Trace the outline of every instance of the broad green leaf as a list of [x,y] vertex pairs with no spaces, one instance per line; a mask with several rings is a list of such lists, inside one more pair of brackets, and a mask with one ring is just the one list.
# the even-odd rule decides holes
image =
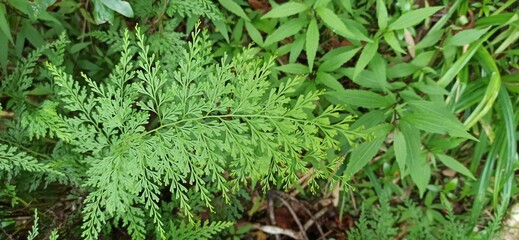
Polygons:
[[475,25],[477,27],[485,27],[495,25],[504,25],[510,21],[517,17],[517,13],[504,13],[500,14],[491,16],[483,17],[477,19]]
[[342,0],[340,1],[339,1],[344,8],[348,13],[352,13],[353,11],[352,3],[351,1],[353,0]]
[[46,11],[48,7],[53,5],[57,0],[37,0],[35,1],[29,1],[30,6],[29,10],[32,12],[32,16],[29,16],[34,20],[39,18],[41,14],[46,15],[47,12]]
[[[59,25],[63,24],[54,16],[50,14],[46,11],[48,7],[54,5],[57,0],[34,0],[29,1],[17,0],[18,1],[9,1],[11,5],[15,2],[18,8],[25,9],[25,13],[29,16],[30,21],[35,21],[38,19],[46,21],[53,22]],[[59,11],[63,14],[65,12]]]
[[447,87],[456,76],[461,70],[465,66],[478,50],[485,41],[492,35],[496,32],[498,28],[495,28],[486,34],[477,41],[472,44],[466,52],[461,55],[456,61],[442,76],[437,82],[440,87]]
[[402,48],[400,45],[400,44],[393,31],[388,31],[383,35],[384,39],[390,46],[394,51],[404,54],[406,53]]
[[445,111],[447,115],[441,115],[436,113],[432,111],[426,112],[421,111],[416,113],[407,114],[401,118],[401,120],[407,122],[413,126],[424,131],[432,133],[444,134],[448,134],[454,137],[461,137],[475,140],[475,138],[466,132],[464,125],[457,121],[452,121],[449,114]]
[[244,21],[245,20],[240,18],[234,25],[234,28],[231,35],[233,39],[242,39],[244,26]]
[[280,18],[290,16],[304,11],[308,9],[309,8],[306,4],[297,2],[288,2],[286,3],[278,6],[273,8],[273,9],[263,16],[262,15],[261,19],[270,18]]
[[370,160],[372,160],[377,153],[380,149],[386,138],[386,134],[390,131],[391,125],[387,124],[383,124],[375,127],[373,129],[376,136],[373,140],[365,142],[360,144],[355,148],[353,149],[350,157],[350,161],[346,167],[345,174],[355,174],[368,164]]
[[387,27],[388,19],[388,14],[387,9],[385,3],[385,1],[381,0],[377,0],[376,6],[377,10],[377,16],[378,26],[380,29],[384,29]]
[[[227,41],[225,42],[229,42],[229,33],[227,28],[227,24],[220,20],[214,20],[212,21],[216,28],[224,38]],[[253,37],[252,36],[252,35],[249,36]],[[250,34],[250,32],[248,33]],[[246,22],[247,24],[247,21]]]
[[81,42],[83,43],[78,43],[71,46],[70,49],[70,53],[73,54],[74,54],[80,51],[90,45],[93,42]]
[[410,63],[418,67],[422,68],[427,67],[433,58],[436,54],[436,51],[425,51],[427,52],[422,52],[417,55]]
[[368,42],[372,42],[372,40],[367,37],[362,35],[356,34],[349,30],[339,17],[331,10],[327,8],[323,7],[319,7],[315,10],[319,16],[327,26],[331,28],[331,30],[335,32],[344,37],[359,40],[363,40]]
[[317,23],[315,18],[312,18],[308,26],[306,36],[306,52],[308,63],[308,64],[310,71],[312,71],[314,63],[315,58],[319,44],[319,31]]
[[328,102],[335,105],[342,105],[346,104],[344,101],[344,90],[329,90],[331,91],[326,91],[323,97]]
[[[384,58],[379,54],[375,54],[375,55],[370,62],[369,65],[374,75],[374,80],[379,83],[379,87],[386,92],[387,88],[389,85],[387,81],[387,76],[386,72],[387,64]],[[358,76],[357,79],[358,81]]]
[[[2,3],[0,3],[0,29],[11,43],[13,43],[12,35],[11,34],[9,24],[6,17],[6,8],[4,4]],[[7,49],[6,47],[5,49]]]
[[345,90],[343,99],[344,103],[350,105],[354,106],[358,106],[368,108],[372,108],[387,107],[391,106],[394,102],[389,98],[385,96],[382,96],[376,93],[368,91],[362,90]]
[[432,96],[433,95],[448,95],[449,93],[448,91],[443,88],[440,87],[435,84],[429,84],[421,82],[414,82],[416,83],[411,83],[411,86],[421,91],[422,92]]
[[306,38],[306,36],[302,34],[298,34],[300,35],[296,35],[295,40],[290,44],[286,44],[289,45],[290,45],[290,52],[289,59],[289,63],[295,63],[298,59],[305,46]]
[[[7,1],[10,7],[13,7],[19,11],[27,15],[30,15],[30,11],[29,10],[30,6],[29,6],[31,1],[21,0],[9,0]],[[4,1],[3,1],[1,2],[6,2]]]
[[342,74],[350,79],[354,80],[352,81],[362,87],[368,88],[374,90],[382,90],[385,88],[389,87],[389,85],[387,85],[382,82],[378,79],[376,78],[380,77],[372,71],[370,70],[363,70],[355,80],[353,77],[354,68],[342,68],[337,70],[335,71],[341,74]]
[[403,135],[405,139],[406,147],[406,163],[407,169],[418,188],[421,196],[423,196],[431,176],[431,170],[429,164],[426,160],[424,155],[421,152],[421,144],[419,130],[404,122],[399,122],[398,126]]
[[415,10],[405,13],[402,15],[392,23],[390,24],[388,29],[391,30],[395,30],[408,28],[418,24],[432,15],[444,7],[427,7],[429,8],[424,8]]
[[386,118],[384,112],[386,111],[378,110],[372,110],[362,115],[352,124],[350,129],[356,129],[360,127],[365,127],[363,128],[367,129],[371,128],[385,121]]
[[443,30],[438,30],[436,31],[428,32],[426,36],[417,44],[416,43],[415,49],[421,49],[433,46],[434,45],[442,38],[443,34]]
[[332,1],[330,0],[317,0],[313,6],[314,10],[315,9],[319,7],[324,7]]
[[406,77],[412,74],[421,68],[409,63],[399,63],[392,66],[387,69],[387,76],[389,79]]
[[471,135],[466,132],[465,128],[452,112],[448,110],[446,106],[443,104],[435,102],[422,100],[416,101],[409,101],[408,103],[417,114],[422,114],[436,116],[440,116],[446,124],[452,125],[452,127],[449,127],[449,132],[452,136],[456,136],[465,138],[474,139]]
[[441,162],[446,166],[453,170],[466,176],[474,180],[476,180],[476,179],[469,169],[468,169],[462,164],[455,159],[447,155],[441,154],[436,154],[436,155]]
[[308,68],[307,66],[297,63],[289,63],[291,64],[287,64],[274,68],[276,69],[283,72],[295,74],[305,74],[309,73]]
[[107,7],[107,6],[103,4],[101,0],[93,0],[94,10],[94,19],[97,25],[98,24],[102,24],[106,22],[112,23],[114,18],[114,12]]
[[[6,72],[8,61],[8,51],[0,51],[0,66],[4,73],[5,72]],[[0,35],[0,49],[8,49],[8,43],[9,45],[8,39],[1,34]]]
[[406,170],[407,148],[406,141],[404,135],[397,128],[394,133],[393,146],[394,146],[395,156],[397,162],[400,170],[401,177],[404,177],[406,174]]
[[282,40],[297,33],[306,25],[307,21],[303,19],[293,19],[283,24],[276,29],[272,34],[268,35],[265,41],[265,46],[268,46],[272,44]]
[[444,46],[461,46],[472,43],[472,42],[476,41],[482,37],[490,28],[491,27],[484,29],[472,29],[466,30],[459,32],[455,35],[445,41]]
[[345,171],[345,174],[354,174],[361,170],[365,165],[367,165],[370,160],[372,160],[382,145],[386,137],[379,137],[370,141],[363,143],[358,146],[353,150],[351,155],[350,160]]
[[344,89],[343,85],[339,82],[337,78],[328,73],[319,71],[316,75],[316,83],[321,84],[334,90],[339,90],[339,91]]
[[239,5],[233,0],[218,0],[221,5],[228,10],[238,16],[246,20],[246,21],[250,21],[249,17],[246,14],[240,5]]
[[131,6],[128,2],[119,0],[101,0],[102,3],[109,8],[119,13],[120,14],[130,18],[134,17],[134,14]]
[[460,138],[446,138],[438,135],[434,135],[429,138],[427,142],[427,148],[431,150],[431,152],[436,152],[440,151],[443,152],[460,146],[461,144],[466,142],[466,139]]
[[38,47],[42,46],[45,44],[45,40],[38,30],[28,21],[24,21],[21,28],[21,33],[23,34],[18,35],[26,36],[26,38],[33,46]]
[[355,55],[361,48],[360,47],[342,53],[329,58],[325,61],[319,66],[319,71],[323,71],[330,72],[334,71],[341,67],[344,64],[352,59]]
[[449,10],[445,13],[447,14],[442,14],[442,17],[431,27],[430,32],[440,31],[440,30],[444,29],[444,27],[450,20],[451,22],[452,16],[453,14],[459,12],[459,8],[457,7],[465,0],[455,0],[453,4],[449,6]]
[[377,53],[378,47],[378,39],[371,43],[367,43],[362,52],[355,66],[354,74],[353,75],[353,79],[356,79],[359,74],[368,64],[375,55]]
[[261,46],[263,46],[264,42],[262,37],[261,34],[251,22],[245,21],[245,27],[248,33],[248,34],[252,40]]

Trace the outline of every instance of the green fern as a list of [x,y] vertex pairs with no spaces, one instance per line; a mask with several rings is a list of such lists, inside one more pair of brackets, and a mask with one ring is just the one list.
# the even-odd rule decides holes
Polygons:
[[218,20],[220,21],[224,19],[223,15],[216,4],[210,0],[170,0],[148,1],[136,1],[132,1],[132,5],[135,10],[136,15],[142,18],[156,18],[157,16],[160,18],[164,15],[175,18],[178,17],[183,18],[187,17],[196,19],[202,17],[206,18],[213,21]]
[[368,208],[363,204],[361,214],[356,227],[352,229],[348,232],[348,239],[356,239],[360,240],[367,239],[394,239],[398,233],[398,229],[394,227],[398,217],[394,216],[389,205],[388,197],[384,195],[380,197],[380,209],[375,209],[367,210]]
[[209,0],[169,0],[169,3],[166,12],[168,16],[173,17],[171,16],[192,17],[205,17],[213,21],[218,20],[222,20],[224,19],[223,15],[213,1]]
[[19,174],[20,171],[35,172],[46,173],[50,173],[60,175],[60,173],[37,161],[37,159],[23,151],[20,151],[17,147],[0,144],[0,173],[3,175],[0,175],[0,179],[5,179],[9,180],[13,177]]
[[[338,143],[335,137],[340,134],[352,139],[356,134],[348,130],[350,117],[338,120],[340,107],[331,106],[318,115],[313,116],[314,103],[319,99],[320,92],[313,92],[293,100],[286,95],[294,92],[302,79],[291,79],[273,89],[268,79],[269,70],[273,65],[273,58],[266,62],[255,57],[253,49],[246,49],[244,53],[230,60],[224,57],[219,65],[214,62],[207,34],[194,33],[192,42],[184,52],[177,70],[165,71],[146,45],[144,37],[138,31],[136,44],[131,44],[129,33],[125,31],[120,62],[105,82],[94,81],[83,75],[88,87],[82,87],[61,69],[51,64],[47,65],[59,87],[58,96],[72,117],[63,117],[64,125],[78,132],[70,140],[76,151],[87,154],[86,160],[89,165],[87,187],[92,191],[85,200],[83,234],[86,239],[96,239],[103,225],[113,218],[115,222],[121,221],[135,239],[145,239],[145,215],[149,215],[159,235],[166,236],[159,208],[159,196],[161,187],[168,187],[178,202],[183,214],[190,221],[194,221],[187,189],[192,188],[209,209],[213,210],[210,191],[206,187],[207,181],[212,182],[225,200],[231,188],[251,180],[260,181],[266,186],[271,182],[279,181],[286,187],[298,180],[298,175],[313,166],[317,176],[324,178],[332,177],[337,163],[312,165],[316,161],[325,161],[327,149],[338,149]],[[229,169],[230,180],[225,177],[225,169]],[[139,61],[132,60],[137,52]]]
[[63,121],[57,112],[58,103],[50,101],[44,101],[39,107],[35,108],[29,108],[27,113],[24,114],[20,121],[22,127],[27,131],[29,139],[31,140],[34,138],[41,138],[46,136],[53,137],[55,136],[67,142],[70,138],[71,132],[67,132],[68,129],[66,127],[63,123]]
[[37,237],[39,233],[38,222],[39,221],[38,212],[36,208],[34,211],[34,223],[31,230],[28,235],[27,240],[33,240]]
[[213,235],[214,235],[234,225],[232,222],[225,222],[219,221],[210,223],[207,221],[203,223],[199,222],[192,224],[187,224],[184,222],[179,223],[181,224],[176,225],[172,223],[169,224],[168,232],[165,239],[186,240],[196,239],[199,240],[206,240],[213,239]]

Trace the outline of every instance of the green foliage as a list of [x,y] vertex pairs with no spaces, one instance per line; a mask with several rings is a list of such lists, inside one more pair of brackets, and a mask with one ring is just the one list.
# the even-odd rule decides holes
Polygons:
[[43,164],[38,162],[38,160],[24,152],[13,146],[3,145],[5,144],[0,144],[0,170],[2,170],[2,178],[9,180],[18,175],[20,171],[36,172],[47,173],[58,173],[47,166]]
[[[272,10],[251,20],[254,26],[247,26],[247,30],[255,27],[267,35],[264,44],[249,31],[252,39],[267,51],[272,51],[285,56],[281,66],[275,68],[285,74],[308,74],[316,80],[303,83],[310,89],[323,88],[329,90],[324,96],[330,104],[347,104],[349,112],[362,115],[356,123],[356,127],[364,126],[367,133],[375,134],[370,141],[359,143],[357,147],[351,148],[344,173],[349,175],[356,174],[375,158],[380,157],[397,166],[396,176],[402,179],[409,177],[417,186],[420,196],[424,196],[429,185],[434,181],[433,175],[442,165],[466,176],[468,182],[475,180],[477,162],[472,162],[472,170],[465,166],[469,159],[456,156],[463,147],[475,144],[464,140],[475,140],[488,125],[488,121],[498,121],[497,128],[507,126],[500,120],[488,118],[488,114],[501,112],[502,105],[496,101],[500,95],[508,95],[501,84],[504,74],[510,82],[512,72],[505,63],[502,70],[492,58],[500,54],[493,45],[500,43],[499,50],[506,49],[513,55],[511,46],[517,39],[511,36],[516,32],[518,13],[502,13],[511,3],[503,4],[492,17],[478,19],[473,26],[466,26],[467,22],[451,22],[456,13],[466,14],[468,6],[462,1],[456,1],[447,9],[441,6],[426,6],[418,9],[411,1],[401,1],[395,5],[385,1],[352,2],[346,1],[289,1],[280,5],[273,4]],[[508,139],[506,144],[498,144],[507,155],[496,168],[487,160],[485,180],[478,179],[480,196],[487,195],[484,191],[492,174],[499,178],[496,182],[493,198],[494,208],[498,205],[500,190],[505,182],[511,184],[510,173],[517,141],[514,134],[518,119],[511,120],[514,110],[507,108],[509,133],[502,132],[501,139]],[[323,42],[340,39],[352,46],[338,46],[330,51]],[[356,89],[344,89],[343,82],[357,83]],[[483,203],[476,199],[477,210],[472,211],[481,213]],[[443,9],[445,13],[438,19],[430,18]],[[509,196],[506,192],[502,198],[506,203]],[[471,90],[476,86],[480,87],[478,93]],[[501,30],[502,37],[494,35]],[[306,51],[306,56],[301,57],[302,50]],[[301,65],[306,61],[308,69]],[[423,35],[419,36],[417,31],[422,31]],[[462,99],[472,99],[470,103]],[[504,115],[497,119],[507,119]],[[317,25],[318,35],[314,33]]]
[[[390,205],[387,197],[382,196],[379,200],[380,204],[380,208],[369,208],[364,204],[358,221],[355,227],[348,231],[348,237],[352,239],[395,239],[399,236],[405,236],[405,239],[447,239],[451,240],[472,239],[499,239],[499,234],[491,229],[494,223],[500,223],[500,219],[494,220],[490,228],[480,233],[476,233],[470,228],[468,224],[452,213],[452,209],[447,209],[448,212],[445,220],[442,216],[442,220],[437,222],[430,221],[428,217],[423,214],[423,210],[408,202],[405,207],[400,207],[396,212]],[[401,232],[397,226],[400,223],[406,225],[405,232]]]
[[[343,186],[341,214],[357,215],[356,202],[366,203],[358,224],[348,237],[362,239],[393,238],[405,229],[407,239],[492,239],[499,231],[501,221],[517,190],[516,184],[519,89],[517,84],[519,20],[515,1],[386,1],[292,0],[288,1],[192,0],[123,1],[119,0],[60,0],[0,2],[0,50],[0,105],[2,112],[0,120],[0,209],[2,227],[7,233],[25,233],[57,239],[56,226],[64,239],[86,239],[131,237],[135,239],[238,237],[253,225],[236,230],[231,222],[243,222],[245,211],[249,221],[258,221],[262,190],[270,188],[297,189],[299,201],[312,201],[340,190],[324,188],[324,192],[315,192],[318,186]],[[40,225],[25,224],[12,215],[32,216],[37,205],[40,211]],[[70,226],[54,216],[66,216]],[[207,30],[200,34],[197,29],[197,22]],[[305,194],[307,190],[319,195],[312,197]],[[64,206],[60,212],[49,206]],[[380,202],[380,208],[372,207],[372,202]],[[346,198],[350,186],[356,189]],[[398,205],[401,200],[415,202]],[[130,33],[137,26],[137,34]]]
[[2,133],[0,148],[0,168],[2,171],[2,177],[9,181],[15,176],[19,174],[21,170],[36,173],[44,173],[56,175],[62,175],[45,164],[42,163],[37,159],[45,156],[30,148],[23,146],[25,143],[42,138],[47,135],[60,137],[64,139],[68,139],[68,133],[63,131],[64,127],[60,122],[62,122],[56,111],[57,104],[50,101],[46,101],[41,104],[33,101],[33,96],[38,95],[37,89],[32,86],[37,86],[43,89],[49,86],[44,82],[36,83],[33,74],[36,68],[37,61],[45,52],[50,61],[52,58],[57,65],[63,60],[63,46],[67,42],[63,33],[60,39],[53,44],[45,45],[29,54],[27,58],[21,60],[19,64],[14,71],[7,75],[0,85],[0,93],[4,96],[11,97],[2,110],[10,110],[17,117],[13,119],[5,118],[0,119],[1,123],[10,130]]
[[[145,238],[143,215],[148,213],[152,218],[157,232],[161,235],[165,234],[159,211],[158,198],[161,186],[167,186],[178,201],[180,208],[190,221],[193,217],[185,183],[191,185],[208,208],[212,208],[205,177],[215,184],[225,199],[231,187],[237,187],[248,180],[259,181],[265,186],[277,181],[286,187],[298,180],[297,175],[313,165],[317,177],[328,178],[332,176],[337,165],[333,160],[325,165],[314,165],[314,161],[324,159],[327,149],[338,149],[337,135],[353,138],[353,132],[348,131],[348,123],[352,118],[338,119],[341,108],[333,106],[326,108],[321,114],[313,116],[314,103],[321,93],[315,92],[303,95],[292,101],[287,95],[294,91],[301,79],[291,79],[273,89],[267,79],[272,62],[254,58],[254,49],[246,49],[243,54],[227,61],[224,56],[220,64],[213,63],[207,35],[195,33],[177,70],[169,72],[163,71],[160,64],[150,52],[142,35],[138,33],[136,47],[130,42],[129,33],[125,32],[123,40],[123,52],[119,63],[105,83],[94,81],[83,75],[89,87],[84,88],[70,76],[51,63],[47,65],[59,87],[57,92],[60,100],[73,117],[63,117],[63,124],[77,133],[70,140],[76,151],[87,154],[89,168],[86,186],[93,190],[86,199],[83,237],[89,239],[97,237],[101,228],[110,218],[121,219],[134,238]],[[231,182],[224,177],[224,169],[230,169]],[[137,62],[132,60],[136,52],[140,58]]]
[[170,0],[166,12],[169,16],[194,17],[205,17],[209,19],[214,21],[219,20],[223,20],[224,18],[222,14],[218,8],[212,1],[206,0],[182,1],[184,0]]
[[179,225],[175,225],[170,223],[168,228],[168,232],[165,238],[168,239],[177,239],[182,240],[199,239],[204,240],[213,239],[213,235],[214,235],[232,226],[234,224],[231,222],[213,222],[209,223],[207,221],[203,223],[197,222],[193,224],[187,224],[182,221]]
[[29,240],[34,240],[38,235],[39,234],[38,223],[39,220],[38,213],[37,209],[35,209],[34,214],[34,223],[30,232],[27,238]]
[[350,230],[347,236],[352,239],[391,239],[395,238],[397,233],[398,233],[398,229],[394,227],[397,219],[391,212],[388,200],[381,197],[380,200],[380,209],[376,210],[371,210],[368,212],[372,215],[368,218],[367,214],[368,210],[367,211],[363,204],[363,208],[361,214],[356,227]]

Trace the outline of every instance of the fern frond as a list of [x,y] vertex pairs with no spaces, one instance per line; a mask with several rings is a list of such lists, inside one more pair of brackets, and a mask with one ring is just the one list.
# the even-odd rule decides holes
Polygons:
[[224,20],[223,14],[219,10],[217,6],[212,1],[208,0],[170,0],[166,11],[167,15],[171,17],[177,15],[184,17],[201,17],[199,16],[205,17],[211,20]]
[[72,134],[63,122],[57,112],[57,107],[58,103],[50,101],[44,101],[38,108],[34,109],[29,109],[23,116],[20,121],[22,127],[27,130],[28,135],[29,139],[36,138],[40,138],[46,136],[48,132],[50,137],[55,136],[65,141],[69,141],[71,139],[70,135]]
[[123,42],[123,38],[119,32],[115,31],[91,31],[89,32],[84,34],[79,37],[80,39],[84,39],[90,37],[94,38],[104,43],[109,44],[113,46],[117,46],[115,45],[120,44]]
[[44,173],[61,174],[43,164],[38,162],[35,158],[22,151],[20,151],[17,147],[0,144],[0,173],[2,173],[1,178],[5,177],[9,180],[23,170],[24,171],[37,173],[39,172]]
[[50,46],[49,45],[45,45],[31,52],[27,57],[22,59],[18,64],[14,72],[9,75],[5,79],[1,81],[0,89],[0,93],[4,94],[12,98],[7,106],[11,105],[15,107],[14,112],[19,115],[24,109],[25,107],[26,91],[32,86],[34,77],[33,78],[32,74],[35,68],[36,64],[39,59]]
[[234,225],[232,222],[228,222],[218,221],[213,222],[205,221],[205,223],[197,222],[193,224],[186,224],[185,222],[181,222],[177,225],[170,223],[166,237],[166,239],[187,240],[195,239],[200,240],[206,240],[213,239],[213,235],[214,235]]
[[36,208],[34,211],[34,223],[31,230],[30,230],[28,235],[27,240],[34,240],[38,235],[39,234],[38,223],[39,219],[38,214],[38,212]]
[[[66,126],[80,132],[71,139],[70,143],[76,147],[76,151],[89,154],[86,186],[93,190],[85,201],[83,235],[86,239],[95,239],[100,234],[101,228],[109,219],[121,220],[135,239],[143,239],[146,219],[152,221],[159,236],[166,236],[159,207],[159,194],[162,187],[168,187],[178,203],[182,214],[190,221],[194,222],[189,189],[211,210],[213,194],[208,186],[213,186],[228,203],[231,187],[252,180],[261,181],[267,186],[277,178],[285,187],[296,182],[299,174],[313,167],[320,177],[326,178],[335,172],[323,164],[313,166],[312,161],[325,161],[327,150],[339,148],[335,137],[340,134],[348,138],[355,137],[353,133],[347,131],[350,118],[332,124],[331,118],[337,118],[340,108],[331,107],[315,117],[311,113],[322,92],[312,92],[293,100],[287,95],[294,92],[301,83],[301,78],[291,79],[277,87],[273,87],[268,79],[274,59],[265,61],[256,57],[254,49],[247,49],[241,54],[228,61],[227,56],[216,64],[211,51],[211,44],[206,33],[194,32],[192,41],[182,53],[177,69],[167,69],[150,50],[143,35],[137,30],[136,43],[132,45],[128,31],[124,34],[120,61],[106,81],[96,81],[82,75],[88,86],[81,86],[60,69],[49,63],[48,67],[59,87],[58,95],[73,117],[63,118]],[[144,208],[150,218],[146,218],[139,208]],[[223,225],[219,226],[207,225],[219,230]],[[136,52],[139,60],[133,60]]]

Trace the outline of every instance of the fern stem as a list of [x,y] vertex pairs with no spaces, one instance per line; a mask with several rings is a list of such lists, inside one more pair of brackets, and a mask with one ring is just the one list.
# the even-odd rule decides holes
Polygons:
[[254,118],[275,119],[279,119],[308,124],[313,124],[317,126],[321,129],[327,128],[330,129],[340,130],[346,132],[350,132],[333,126],[336,125],[326,126],[318,123],[303,119],[292,118],[283,116],[270,116],[251,114],[227,114],[223,115],[213,115],[191,118],[184,119],[174,122],[162,125],[156,128],[149,131],[143,133],[142,135],[148,135],[154,132],[156,132],[164,128],[172,127],[181,123],[186,122],[193,121],[197,121],[205,119],[216,118],[220,119],[232,117],[245,118]]
[[32,155],[41,157],[45,159],[49,160],[52,158],[46,155],[35,151],[29,148],[25,147],[22,145],[6,139],[2,138],[0,138],[0,142],[1,141],[16,147],[25,151],[32,154]]

